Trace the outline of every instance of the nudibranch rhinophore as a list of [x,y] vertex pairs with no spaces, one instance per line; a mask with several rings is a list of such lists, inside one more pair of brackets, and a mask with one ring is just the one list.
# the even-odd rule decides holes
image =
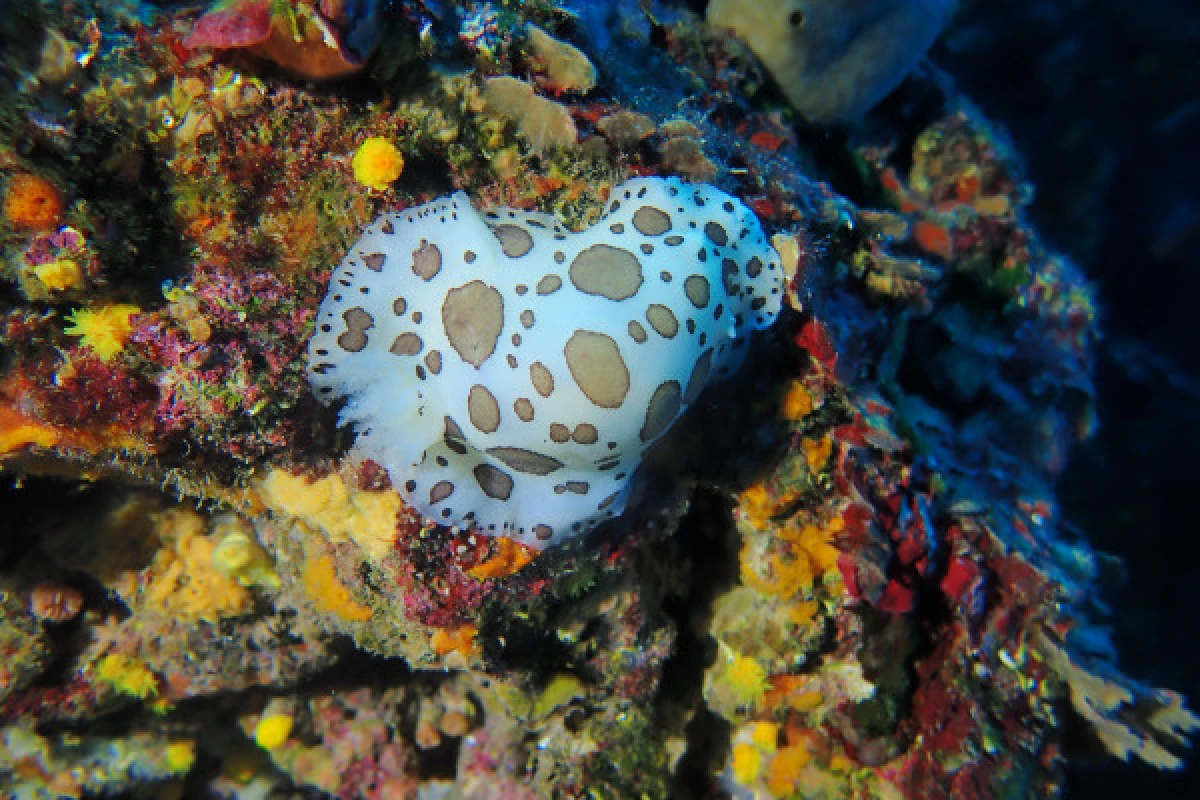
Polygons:
[[709,185],[692,185],[673,178],[636,178],[613,189],[598,224],[573,233],[552,216],[504,208],[478,212],[462,192],[402,212],[385,214],[370,226],[334,272],[309,347],[309,380],[322,403],[346,400],[339,420],[356,430],[355,454],[381,464],[411,504],[434,522],[472,528],[542,548],[583,533],[623,511],[632,476],[648,447],[663,435],[710,381],[731,374],[740,363],[749,335],[771,324],[782,306],[785,270],[754,213],[737,199]]

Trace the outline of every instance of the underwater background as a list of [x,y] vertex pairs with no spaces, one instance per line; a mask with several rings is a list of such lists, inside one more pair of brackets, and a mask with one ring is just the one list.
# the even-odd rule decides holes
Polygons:
[[1200,579],[1191,514],[1200,391],[1192,302],[1200,285],[1200,11],[1186,1],[841,0],[514,2],[364,0],[37,0],[0,9],[0,797],[1111,797],[1136,793],[1200,796],[1193,751],[1200,661],[1190,592]]
[[[1200,43],[1200,16],[1192,3],[1160,0],[1147,3],[1015,3],[1002,10],[987,3],[967,3],[933,55],[1012,134],[1038,187],[1032,211],[1047,236],[1077,257],[1100,287],[1107,329],[1097,366],[1103,424],[1094,439],[1076,452],[1059,485],[1067,515],[1102,548],[1123,560],[1120,580],[1110,589],[1115,638],[1127,664],[1195,697],[1200,653],[1193,636],[1174,636],[1191,625],[1187,593],[1200,577],[1190,530],[1190,454],[1200,442],[1196,411],[1200,357],[1189,343],[1195,324],[1190,298],[1199,286],[1200,161],[1192,144],[1200,139],[1200,67],[1191,55]],[[1139,791],[1189,796],[1200,792],[1200,773],[1193,764],[1179,775],[1092,764],[1070,777],[1076,796],[1116,797]],[[1165,641],[1174,642],[1172,658],[1162,656]]]

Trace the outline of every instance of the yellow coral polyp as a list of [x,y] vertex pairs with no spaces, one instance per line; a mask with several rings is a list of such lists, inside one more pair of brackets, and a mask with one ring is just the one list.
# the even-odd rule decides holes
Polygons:
[[810,561],[813,573],[822,575],[836,568],[840,552],[831,542],[833,536],[841,527],[840,517],[837,522],[821,527],[814,525],[805,525],[798,529],[786,529],[780,534],[782,538],[795,544],[800,552]]
[[117,692],[144,700],[158,694],[158,678],[144,663],[137,659],[114,653],[104,657],[95,668],[94,680],[107,685]]
[[114,304],[94,309],[78,309],[66,318],[72,324],[64,330],[68,335],[79,337],[82,345],[89,348],[102,360],[110,361],[123,350],[133,330],[131,318],[142,311],[137,306],[126,304]]
[[756,706],[769,689],[768,675],[764,667],[754,657],[732,654],[721,675],[722,680],[740,705],[748,707]]
[[383,137],[372,137],[363,142],[352,159],[352,166],[355,178],[360,183],[374,190],[385,190],[403,173],[404,161],[399,151],[391,141]]
[[294,725],[294,718],[289,714],[277,713],[263,716],[255,726],[254,737],[256,744],[266,750],[273,750],[283,745],[289,737]]

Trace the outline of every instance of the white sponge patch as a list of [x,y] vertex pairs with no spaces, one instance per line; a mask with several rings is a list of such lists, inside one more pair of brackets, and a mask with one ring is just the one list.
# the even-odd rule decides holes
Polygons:
[[614,188],[600,223],[573,234],[551,216],[508,209],[477,212],[462,192],[407,211],[383,215],[367,230],[333,275],[309,348],[311,384],[322,402],[346,401],[340,420],[355,427],[357,454],[381,464],[412,505],[433,521],[515,538],[539,549],[588,530],[623,511],[630,479],[648,446],[664,434],[710,381],[735,370],[748,334],[771,324],[782,306],[783,270],[755,215],[740,201],[710,186],[686,184],[677,179],[639,178]]

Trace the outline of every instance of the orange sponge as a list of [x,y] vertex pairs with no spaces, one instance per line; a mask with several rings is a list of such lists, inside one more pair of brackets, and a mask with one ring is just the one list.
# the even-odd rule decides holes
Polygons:
[[48,179],[28,173],[18,173],[10,179],[4,199],[4,212],[12,226],[19,229],[42,230],[53,228],[61,219],[65,206],[64,198],[58,188]]

